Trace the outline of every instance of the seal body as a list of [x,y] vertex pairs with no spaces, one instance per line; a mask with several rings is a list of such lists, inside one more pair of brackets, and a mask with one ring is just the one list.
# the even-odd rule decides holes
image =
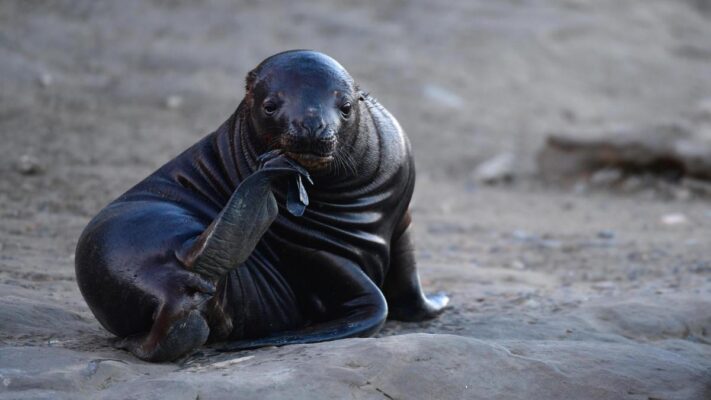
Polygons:
[[[425,297],[420,287],[408,230],[410,220],[408,206],[414,189],[415,171],[408,139],[394,117],[374,99],[361,93],[339,64],[319,52],[293,51],[270,57],[247,77],[247,95],[227,122],[108,205],[88,224],[79,241],[76,256],[77,280],[83,296],[100,323],[112,333],[125,339],[123,346],[142,358],[155,361],[170,360],[186,354],[209,339],[230,342],[229,349],[319,341],[374,334],[388,317],[406,320],[419,320],[436,316],[448,302],[446,296]],[[287,173],[258,181],[257,174],[278,170],[260,165],[260,155],[273,150],[309,170],[314,183],[306,186],[308,205],[299,217],[287,211],[291,175]],[[211,265],[216,269],[197,269],[198,264]],[[207,257],[208,247],[216,249],[215,256]],[[330,107],[330,113],[317,110]],[[298,125],[298,133],[289,130]],[[282,104],[268,104],[275,99]]]

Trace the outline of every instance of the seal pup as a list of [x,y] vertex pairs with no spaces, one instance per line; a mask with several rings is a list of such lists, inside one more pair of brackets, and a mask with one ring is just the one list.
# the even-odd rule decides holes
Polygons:
[[227,341],[225,351],[295,343],[308,343],[375,334],[388,318],[413,322],[437,316],[449,302],[446,295],[425,296],[419,282],[411,239],[408,206],[414,189],[415,171],[409,141],[395,118],[377,101],[360,90],[346,70],[332,58],[314,51],[294,50],[268,57],[246,76],[246,95],[232,116],[217,129],[119,197],[93,218],[81,235],[76,250],[76,276],[81,293],[99,322],[109,331],[121,338],[120,346],[147,361],[169,361],[186,355],[208,341]]

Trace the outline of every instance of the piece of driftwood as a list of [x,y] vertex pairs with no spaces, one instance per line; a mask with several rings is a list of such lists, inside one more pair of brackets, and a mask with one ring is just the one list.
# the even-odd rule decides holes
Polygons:
[[689,178],[704,181],[711,181],[711,144],[694,138],[688,129],[677,125],[662,125],[646,129],[634,130],[621,130],[592,137],[555,134],[549,136],[545,145],[538,155],[539,172],[543,178],[550,181],[569,182],[576,180],[589,178],[598,171],[605,169],[613,169],[621,171],[623,175],[646,174],[658,175],[664,178],[676,181]]

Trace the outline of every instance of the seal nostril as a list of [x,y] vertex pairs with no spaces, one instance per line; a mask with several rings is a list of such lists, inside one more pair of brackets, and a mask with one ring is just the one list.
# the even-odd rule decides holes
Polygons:
[[322,119],[317,117],[312,117],[308,118],[304,118],[300,124],[301,128],[305,130],[310,136],[318,137],[320,133],[324,130],[324,123]]

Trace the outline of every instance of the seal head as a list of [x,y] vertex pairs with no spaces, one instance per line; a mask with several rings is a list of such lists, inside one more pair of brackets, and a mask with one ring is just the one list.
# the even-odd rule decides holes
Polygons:
[[348,135],[357,133],[357,103],[361,96],[353,79],[337,61],[321,53],[311,51],[297,50],[278,54],[266,59],[246,76],[246,104],[249,109],[249,122],[253,128],[254,140],[262,151],[280,150],[303,165],[312,173],[319,174],[327,170],[340,156],[339,145],[349,141]]

